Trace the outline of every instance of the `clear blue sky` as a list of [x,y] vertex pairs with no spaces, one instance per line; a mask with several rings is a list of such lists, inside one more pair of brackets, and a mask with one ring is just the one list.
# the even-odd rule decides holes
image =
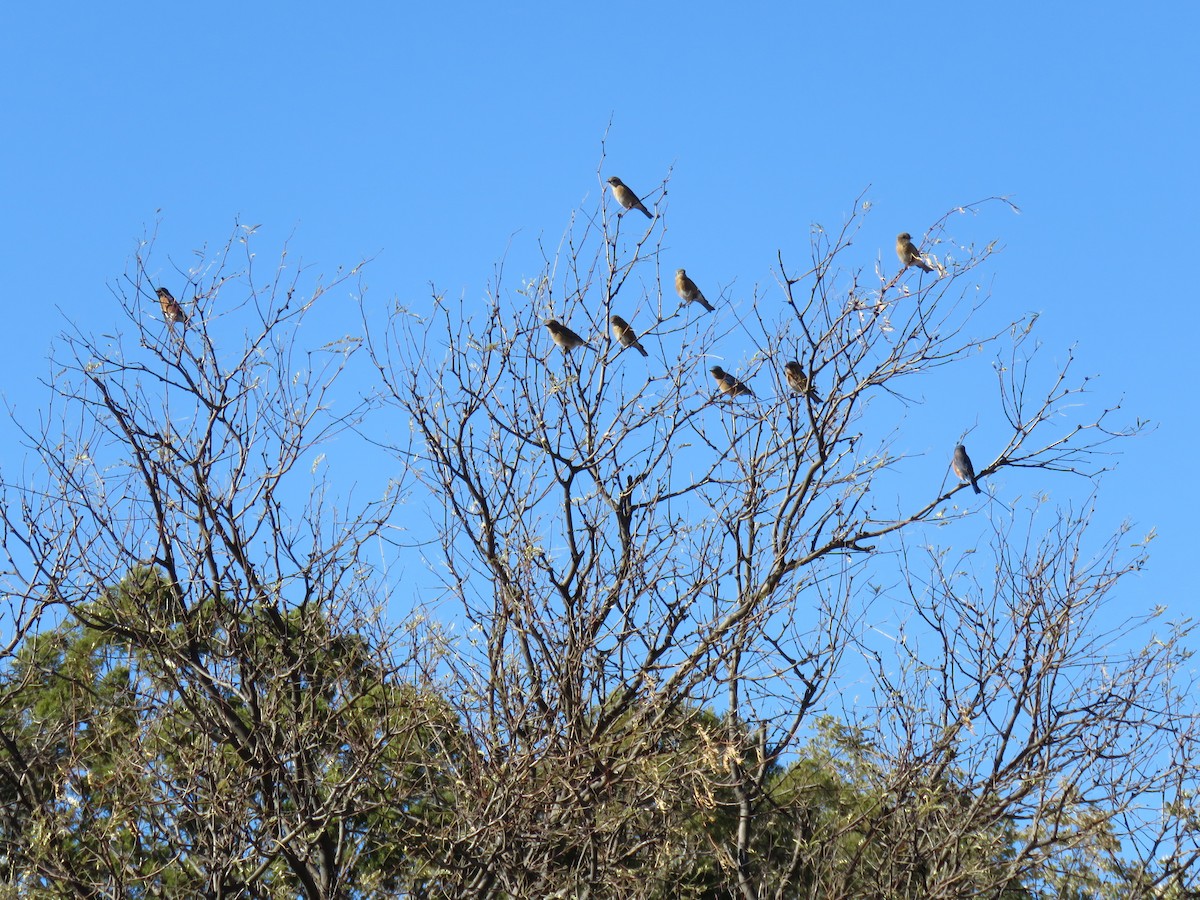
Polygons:
[[[1124,455],[1100,488],[1102,523],[1133,519],[1137,533],[1158,529],[1149,570],[1125,587],[1131,609],[1164,602],[1185,615],[1196,612],[1196,479],[1184,469],[1198,430],[1194,364],[1198,317],[1190,276],[1198,242],[1200,116],[1199,5],[1179,2],[1134,14],[1128,4],[746,4],[547,4],[521,11],[514,4],[210,4],[7,4],[0,16],[3,309],[0,388],[8,405],[29,422],[45,400],[46,350],[67,319],[86,331],[110,330],[119,313],[109,292],[143,233],[158,225],[157,257],[188,266],[193,248],[223,243],[236,221],[258,225],[264,261],[289,237],[292,253],[325,272],[374,256],[364,281],[380,298],[422,302],[431,281],[452,296],[482,297],[495,262],[507,251],[510,276],[535,271],[539,236],[555,245],[576,205],[596,202],[600,140],[611,117],[606,169],[645,194],[672,168],[668,270],[684,264],[703,284],[729,286],[730,305],[771,282],[776,249],[801,264],[812,222],[837,228],[865,188],[875,208],[856,248],[868,268],[877,253],[891,266],[896,232],[920,233],[949,208],[1006,193],[1023,209],[1019,217],[992,206],[969,229],[1006,247],[991,267],[995,316],[1041,312],[1041,337],[1052,359],[1076,344],[1079,372],[1097,375],[1088,404],[1121,403],[1128,415],[1156,422],[1156,431],[1124,444]],[[956,439],[967,428],[976,462],[989,458],[989,418],[1000,414],[988,357],[978,357],[949,405],[913,413],[905,448],[927,459],[911,475],[940,482]],[[1007,501],[1045,489],[1063,502],[1086,495],[1091,486],[1009,471],[993,487]],[[7,422],[0,465],[10,478],[26,456]],[[356,307],[345,297],[346,329],[357,328]]]

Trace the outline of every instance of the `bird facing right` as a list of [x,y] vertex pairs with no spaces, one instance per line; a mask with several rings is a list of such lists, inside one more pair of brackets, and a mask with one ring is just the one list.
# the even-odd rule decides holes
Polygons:
[[952,463],[953,470],[960,481],[969,482],[976,494],[981,493],[972,462],[966,452],[964,445],[960,444],[955,447]]
[[724,371],[721,366],[715,365],[710,368],[711,373],[716,380],[720,393],[732,398],[744,395],[755,396],[754,391],[747,385],[732,375]]
[[544,323],[550,332],[553,340],[565,353],[579,346],[584,346],[594,350],[595,348],[574,331],[561,323],[556,318],[547,319]]
[[654,217],[644,205],[637,195],[617,177],[613,176],[607,179],[612,191],[613,196],[622,207],[626,210],[637,208],[650,218]]
[[610,318],[612,333],[622,346],[636,348],[645,358],[649,354],[640,343],[636,334],[630,325],[619,315],[613,314]]
[[714,308],[706,299],[695,283],[686,274],[685,269],[681,268],[676,270],[675,285],[678,295],[686,302],[698,302],[709,312],[713,312]]
[[932,272],[934,268],[925,262],[919,251],[913,242],[910,233],[902,232],[896,238],[896,251],[901,264],[906,268],[910,265],[914,265],[926,272]]

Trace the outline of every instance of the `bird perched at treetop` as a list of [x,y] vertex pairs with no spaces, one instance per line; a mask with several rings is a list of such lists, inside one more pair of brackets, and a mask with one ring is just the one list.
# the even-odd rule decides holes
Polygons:
[[580,346],[584,346],[594,350],[596,349],[575,332],[555,319],[547,319],[544,323],[550,332],[555,343],[566,352]]
[[716,380],[721,393],[732,398],[744,395],[755,396],[753,390],[743,382],[723,370],[721,366],[715,365],[709,370]]
[[695,283],[686,275],[685,269],[681,268],[676,270],[675,285],[678,294],[685,302],[699,302],[708,312],[713,312],[714,310]]
[[613,196],[622,207],[626,210],[637,208],[650,218],[654,218],[636,194],[617,177],[613,176],[607,179],[612,191]]
[[187,324],[188,319],[181,306],[166,287],[159,287],[156,291],[164,317],[172,331],[176,323]]
[[645,358],[649,355],[639,341],[637,335],[629,324],[618,315],[609,316],[613,335],[625,347],[631,347],[637,349]]
[[914,265],[926,272],[932,272],[934,268],[925,262],[908,232],[904,232],[897,235],[896,246],[896,252],[901,263],[906,268],[910,265]]

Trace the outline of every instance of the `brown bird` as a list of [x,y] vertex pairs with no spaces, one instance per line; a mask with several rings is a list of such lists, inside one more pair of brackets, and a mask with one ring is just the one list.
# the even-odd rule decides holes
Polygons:
[[804,372],[798,361],[792,361],[784,364],[785,378],[790,388],[795,392],[805,396],[810,396],[818,403],[822,402],[810,379]]
[[632,328],[621,316],[615,314],[610,317],[610,321],[613,335],[623,346],[636,348],[644,357],[648,357],[648,353],[640,343],[636,334]]
[[580,346],[595,350],[593,346],[584,340],[580,335],[561,323],[557,319],[551,318],[544,323],[549,330],[555,343],[566,352]]
[[932,272],[934,268],[925,262],[908,232],[898,234],[896,241],[896,252],[901,263],[906,268],[910,265],[914,265],[926,272]]
[[708,302],[698,287],[686,274],[685,269],[681,268],[676,270],[675,285],[678,294],[685,302],[698,302],[709,312],[715,311],[713,306]]
[[156,291],[164,317],[172,331],[175,324],[180,323],[187,324],[188,319],[182,308],[167,288],[159,287]]
[[720,392],[730,397],[745,395],[755,396],[753,390],[743,382],[726,372],[719,366],[712,366],[710,371],[716,380]]
[[613,176],[607,179],[612,191],[613,196],[622,207],[626,210],[637,208],[648,217],[653,218],[652,214],[646,208],[636,194],[617,177]]

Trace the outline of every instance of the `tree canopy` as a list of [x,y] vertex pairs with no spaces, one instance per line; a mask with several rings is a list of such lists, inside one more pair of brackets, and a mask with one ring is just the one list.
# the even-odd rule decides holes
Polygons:
[[[116,335],[63,334],[45,415],[26,433],[38,466],[34,478],[3,482],[8,627],[0,669],[0,878],[12,896],[921,898],[1186,897],[1200,889],[1192,799],[1200,757],[1188,666],[1191,623],[1166,621],[1163,608],[1119,613],[1121,584],[1147,560],[1127,528],[1097,537],[1089,509],[1055,508],[1044,493],[1002,498],[992,479],[1030,471],[1045,479],[1099,475],[1117,442],[1142,428],[1113,405],[1087,415],[1075,362],[1043,363],[1034,316],[996,319],[989,289],[998,245],[957,238],[955,224],[1006,207],[1002,198],[953,210],[916,237],[902,231],[897,263],[864,260],[855,242],[869,205],[769,263],[775,282],[734,303],[728,293],[675,274],[654,192],[578,211],[558,247],[513,284],[499,267],[485,301],[395,302],[380,322],[359,265],[326,282],[283,264],[264,276],[245,228],[194,264],[163,301],[153,241],[144,243],[113,292],[125,321]],[[911,457],[902,411],[983,353],[993,354],[1005,439],[972,451],[940,485],[895,486]],[[370,500],[337,490],[321,455],[386,459],[392,476]],[[359,297],[353,332],[306,344],[313,310]],[[433,602],[382,568],[381,556],[419,569],[439,586]],[[740,361],[720,354],[735,331],[755,349]],[[990,542],[956,539],[969,522],[988,524]]]

